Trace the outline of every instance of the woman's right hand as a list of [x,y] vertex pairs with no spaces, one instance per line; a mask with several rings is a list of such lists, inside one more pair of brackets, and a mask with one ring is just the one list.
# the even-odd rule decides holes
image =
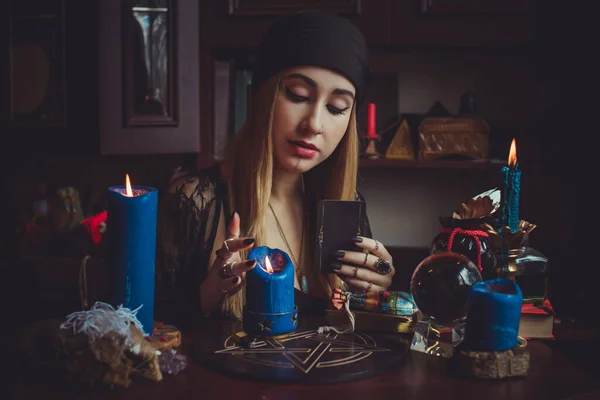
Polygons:
[[222,245],[216,252],[216,257],[211,268],[208,276],[203,283],[201,289],[202,305],[206,315],[221,303],[225,296],[231,295],[240,290],[242,282],[245,280],[246,272],[254,268],[256,264],[256,260],[246,260],[242,261],[238,251],[250,249],[254,246],[255,240],[247,237],[239,238],[240,224],[239,214],[235,213],[227,228],[226,238]]

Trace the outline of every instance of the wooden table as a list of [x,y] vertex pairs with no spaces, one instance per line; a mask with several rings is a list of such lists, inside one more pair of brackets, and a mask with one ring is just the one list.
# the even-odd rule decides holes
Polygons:
[[[0,382],[5,381],[10,399],[121,399],[185,399],[190,398],[223,400],[228,399],[336,399],[430,399],[434,398],[479,399],[585,399],[600,398],[600,382],[540,341],[530,341],[528,345],[531,356],[531,369],[528,377],[499,381],[479,381],[458,379],[450,376],[445,368],[446,364],[444,360],[410,350],[404,363],[384,374],[358,381],[323,385],[289,385],[253,382],[234,379],[211,371],[197,364],[190,357],[188,367],[177,376],[166,375],[162,382],[152,382],[139,377],[126,389],[81,389],[46,375],[38,375],[19,373],[6,376]],[[193,335],[184,334],[180,351],[185,354],[191,354]]]

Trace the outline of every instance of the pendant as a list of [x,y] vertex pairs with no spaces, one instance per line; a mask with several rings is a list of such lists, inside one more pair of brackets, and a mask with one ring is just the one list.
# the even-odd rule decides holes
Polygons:
[[308,294],[308,284],[306,276],[302,276],[301,279],[301,284],[302,292],[306,294]]

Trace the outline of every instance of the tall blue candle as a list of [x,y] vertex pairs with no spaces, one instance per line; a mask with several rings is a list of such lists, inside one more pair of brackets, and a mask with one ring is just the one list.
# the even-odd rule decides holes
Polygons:
[[125,186],[113,186],[108,188],[108,206],[107,223],[108,257],[109,265],[113,272],[112,281],[112,301],[115,306],[122,305],[133,310],[138,308],[137,317],[141,323],[145,334],[151,334],[154,323],[155,256],[156,252],[156,237],[158,192],[155,188],[142,186],[131,186],[127,174]]
[[463,344],[469,349],[473,350],[494,351],[501,351],[513,348],[517,345],[519,327],[523,297],[521,289],[514,281],[504,278],[500,278],[476,283],[470,288],[467,310],[467,321],[465,327],[465,336]]
[[502,204],[501,227],[508,226],[513,233],[518,230],[519,220],[519,205],[521,172],[517,160],[516,143],[514,138],[511,143],[509,154],[508,165],[503,167],[502,171],[504,178],[504,183]]
[[512,190],[512,195],[509,199],[509,212],[508,225],[513,233],[518,230],[519,220],[519,207],[520,185],[521,172],[517,163],[513,171],[512,176],[512,184],[511,182]]
[[265,335],[276,335],[288,333],[297,327],[297,309],[295,305],[294,278],[294,266],[288,254],[279,249],[271,249],[265,246],[254,248],[247,257],[256,260],[256,267],[246,273],[246,303],[244,313],[244,330],[248,333],[253,333]]

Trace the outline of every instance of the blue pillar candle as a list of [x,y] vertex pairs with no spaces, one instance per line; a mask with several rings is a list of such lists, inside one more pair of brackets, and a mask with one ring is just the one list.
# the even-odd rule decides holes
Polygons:
[[108,255],[109,266],[112,270],[112,301],[115,306],[122,305],[133,310],[140,308],[136,315],[141,323],[145,334],[151,334],[154,323],[155,256],[156,252],[156,237],[158,192],[155,188],[142,186],[131,186],[126,175],[126,186],[113,186],[108,188],[108,204],[107,225]]
[[256,267],[246,273],[246,301],[243,319],[244,330],[248,333],[266,335],[279,335],[295,330],[297,326],[297,309],[295,305],[294,280],[294,266],[288,254],[279,249],[272,249],[265,246],[254,248],[250,253],[247,259],[253,259],[257,262]]
[[522,292],[518,285],[510,279],[500,278],[476,283],[471,288],[469,293],[465,331],[464,345],[470,350],[491,351],[501,351],[513,348],[517,345],[519,327],[523,297]]

